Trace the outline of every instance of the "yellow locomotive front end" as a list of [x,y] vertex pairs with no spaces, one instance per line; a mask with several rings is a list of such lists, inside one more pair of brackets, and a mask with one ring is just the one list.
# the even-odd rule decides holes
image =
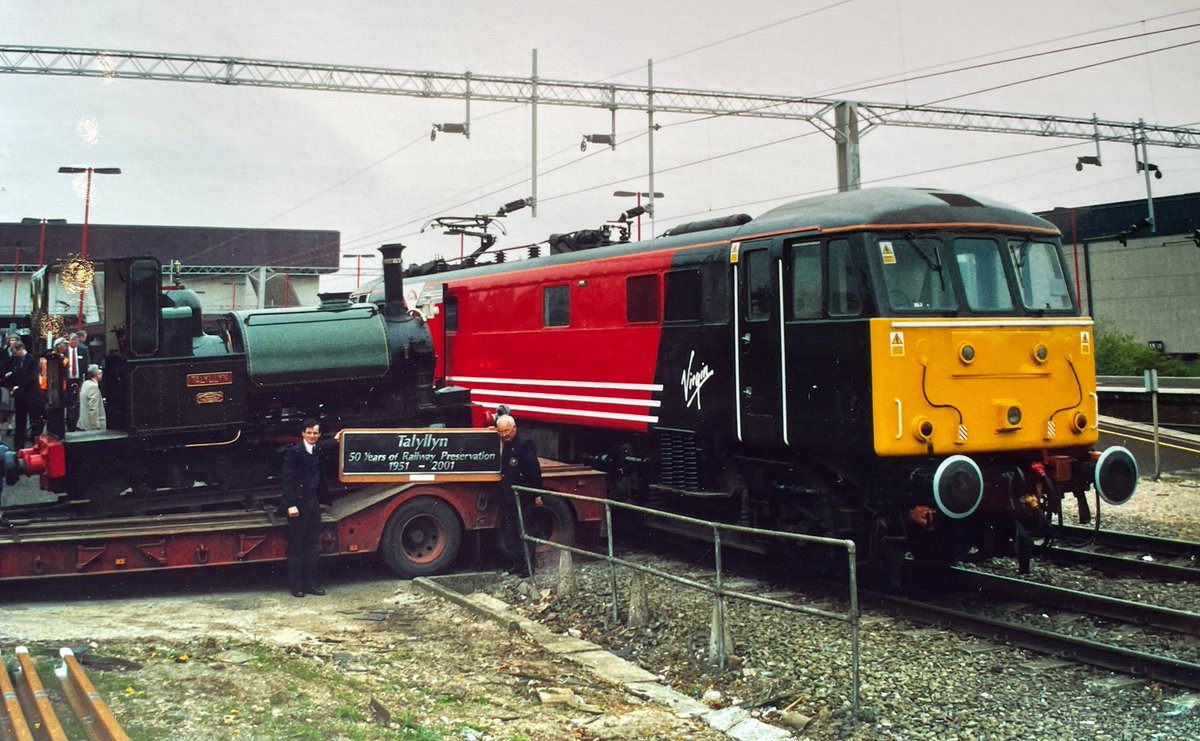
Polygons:
[[872,445],[910,521],[932,531],[941,521],[1019,523],[1035,531],[1050,523],[1067,492],[1077,495],[1082,518],[1087,516],[1086,492],[1093,487],[1105,502],[1121,505],[1135,493],[1138,475],[1136,462],[1125,448],[1094,452],[1099,430],[1092,319],[1080,315],[1057,240],[1040,227],[993,224],[940,224],[926,230],[879,234],[872,242],[873,268],[882,299],[880,316],[870,319]]
[[879,319],[872,320],[871,332],[875,454],[884,457],[961,454],[979,456],[1014,451],[1074,449],[1093,445],[1098,438],[1092,322],[1085,318],[1045,319]]

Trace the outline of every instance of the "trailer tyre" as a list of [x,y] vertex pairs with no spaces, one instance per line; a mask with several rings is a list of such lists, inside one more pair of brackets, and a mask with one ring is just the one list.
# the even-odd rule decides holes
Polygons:
[[[531,513],[526,511],[526,525],[530,535],[556,543],[574,545],[576,526],[573,509],[570,503],[560,498],[542,495]],[[518,542],[519,537],[515,528],[509,525],[506,518],[500,524],[497,540],[498,550],[503,558],[514,561],[523,558]],[[537,552],[542,553],[552,550],[549,546],[537,545]]]
[[408,578],[433,575],[444,572],[457,559],[462,539],[462,526],[455,512],[448,504],[436,499],[424,497],[411,500],[398,507],[388,520],[381,541],[381,556],[388,568],[401,577]]

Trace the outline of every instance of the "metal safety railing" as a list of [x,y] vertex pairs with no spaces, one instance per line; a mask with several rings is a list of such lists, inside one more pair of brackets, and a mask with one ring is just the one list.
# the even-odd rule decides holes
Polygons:
[[[852,540],[831,538],[742,526],[705,520],[612,500],[520,486],[512,486],[521,541],[606,561],[609,568],[609,583],[614,623],[619,621],[617,575],[618,566],[712,594],[714,598],[715,629],[718,666],[724,670],[726,662],[725,600],[729,598],[845,623],[850,626],[851,648],[851,704],[854,717],[859,717],[860,660],[858,595],[857,591],[856,546]],[[795,541],[844,549],[847,557],[848,608],[844,613],[785,602],[728,588],[723,584],[722,549],[721,533],[736,533],[766,538]],[[712,585],[621,558],[615,554],[614,543],[615,538],[612,513],[614,508],[711,530],[714,555],[715,578]],[[573,544],[558,543],[535,536],[526,531],[520,493],[543,497],[550,496],[599,504],[604,506],[607,545],[605,554],[580,548]],[[530,578],[534,578],[534,559],[527,548],[522,548]]]

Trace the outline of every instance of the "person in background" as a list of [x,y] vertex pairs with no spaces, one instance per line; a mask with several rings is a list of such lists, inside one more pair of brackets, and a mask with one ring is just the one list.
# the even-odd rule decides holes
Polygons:
[[38,375],[37,359],[29,355],[23,343],[19,341],[14,344],[14,355],[12,368],[6,376],[13,395],[15,416],[13,437],[14,441],[14,449],[19,450],[25,447],[26,440],[29,429],[31,414],[35,416],[39,415],[42,396]]
[[285,450],[282,473],[283,503],[288,519],[287,552],[287,577],[291,594],[298,598],[310,594],[319,596],[327,593],[320,587],[317,574],[319,551],[319,536],[321,523],[320,496],[325,487],[324,475],[316,447],[320,434],[319,422],[311,418],[304,421],[302,427],[302,439]]
[[82,332],[72,332],[67,337],[67,346],[65,351],[66,361],[65,365],[66,377],[66,421],[67,429],[72,431],[78,429],[77,422],[80,410],[78,401],[81,387],[86,369],[90,366],[90,353],[86,345],[81,343]]
[[103,399],[100,387],[103,373],[99,365],[91,364],[86,370],[85,379],[80,387],[78,429],[83,431],[107,430],[107,418]]
[[10,385],[8,381],[9,374],[12,369],[13,359],[15,352],[13,348],[19,340],[18,334],[12,333],[7,336],[5,345],[0,351],[0,378],[3,378],[3,382],[0,386],[0,431],[8,434],[12,433],[14,407]]
[[[540,489],[542,485],[540,464],[535,443],[531,439],[519,434],[515,419],[508,413],[498,415],[495,422],[497,432],[502,441],[501,462],[502,485],[509,490],[505,494],[506,510],[509,514],[508,521],[510,529],[508,537],[513,538],[518,545],[518,558],[523,560],[515,567],[519,576],[528,577],[534,554],[533,544],[519,540],[521,530],[517,521],[517,510],[511,487],[515,485]],[[534,495],[517,491],[520,500],[521,512],[527,523],[536,504]]]

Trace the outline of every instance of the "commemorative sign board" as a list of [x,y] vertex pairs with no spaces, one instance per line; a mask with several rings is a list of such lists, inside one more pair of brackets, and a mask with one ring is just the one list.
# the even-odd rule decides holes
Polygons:
[[426,482],[492,482],[500,480],[502,442],[494,430],[444,428],[420,428],[416,429],[344,429],[339,434],[339,480],[344,483],[376,482],[397,483]]

